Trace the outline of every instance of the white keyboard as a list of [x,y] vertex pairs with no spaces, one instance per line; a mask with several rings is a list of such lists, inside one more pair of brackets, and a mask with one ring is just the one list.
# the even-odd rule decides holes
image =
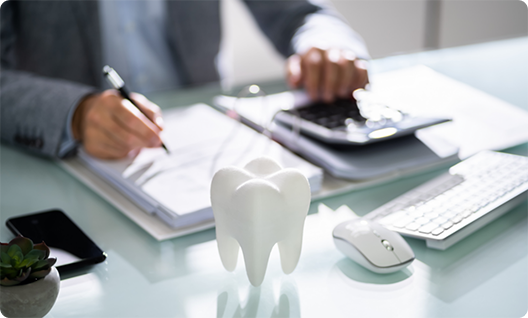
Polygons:
[[403,235],[417,238],[425,239],[428,247],[444,250],[526,200],[528,189],[528,157],[489,151],[483,151],[451,167],[448,173],[442,175],[402,195],[364,216],[364,218],[378,221],[386,227]]

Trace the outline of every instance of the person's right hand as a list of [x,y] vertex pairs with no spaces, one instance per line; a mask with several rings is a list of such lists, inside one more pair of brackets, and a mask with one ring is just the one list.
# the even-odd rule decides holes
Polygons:
[[142,95],[132,92],[131,97],[134,101],[148,117],[144,115],[129,101],[121,97],[116,90],[110,89],[99,94],[87,96],[78,106],[74,113],[72,121],[72,131],[75,139],[81,142],[88,153],[102,159],[117,159],[126,157],[130,153],[144,147],[159,147],[162,143],[159,134],[163,127],[163,123],[160,108]]
[[364,88],[369,82],[366,61],[357,59],[355,54],[351,51],[334,48],[328,49],[324,49],[313,47],[303,54],[295,54],[289,57],[286,64],[287,76],[287,80],[290,87],[296,89],[303,86],[309,97],[314,101],[322,101],[326,103],[330,103],[339,98],[344,98],[348,99],[352,98],[352,92],[359,88]]

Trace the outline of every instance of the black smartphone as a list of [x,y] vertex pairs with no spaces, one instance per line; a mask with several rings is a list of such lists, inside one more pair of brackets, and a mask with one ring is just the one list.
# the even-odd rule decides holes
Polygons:
[[86,267],[102,262],[106,259],[106,255],[75,223],[61,210],[55,209],[9,218],[6,222],[7,227],[16,235],[21,235],[29,238],[35,243],[39,243],[43,241],[51,249],[50,257],[57,257],[56,267],[60,274],[66,276]]

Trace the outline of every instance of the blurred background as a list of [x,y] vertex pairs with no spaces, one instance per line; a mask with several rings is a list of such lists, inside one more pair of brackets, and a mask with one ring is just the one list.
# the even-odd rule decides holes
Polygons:
[[[347,0],[330,0],[333,5],[355,30],[363,36],[373,58],[380,58],[388,56],[497,40],[524,36],[528,36],[528,6],[520,0]],[[256,82],[260,82],[283,78],[284,70],[284,60],[271,46],[250,17],[244,4],[239,0],[221,0],[222,7],[224,39],[222,45],[222,59],[226,59],[230,67],[224,71],[226,75],[225,87]],[[499,63],[501,57],[497,57],[492,63]]]

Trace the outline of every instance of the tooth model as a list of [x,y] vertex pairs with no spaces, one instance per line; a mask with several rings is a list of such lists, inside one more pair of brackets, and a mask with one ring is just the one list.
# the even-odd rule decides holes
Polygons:
[[242,169],[235,167],[227,167],[220,170],[213,177],[211,188],[211,200],[216,226],[217,241],[220,257],[224,267],[229,271],[233,271],[237,263],[239,246],[242,251],[249,281],[254,286],[259,286],[263,281],[270,253],[274,245],[278,244],[281,261],[281,266],[284,273],[289,274],[295,269],[300,256],[304,223],[309,207],[311,195],[308,181],[304,175],[295,169],[289,168],[283,169],[273,160],[262,156],[250,162]]

